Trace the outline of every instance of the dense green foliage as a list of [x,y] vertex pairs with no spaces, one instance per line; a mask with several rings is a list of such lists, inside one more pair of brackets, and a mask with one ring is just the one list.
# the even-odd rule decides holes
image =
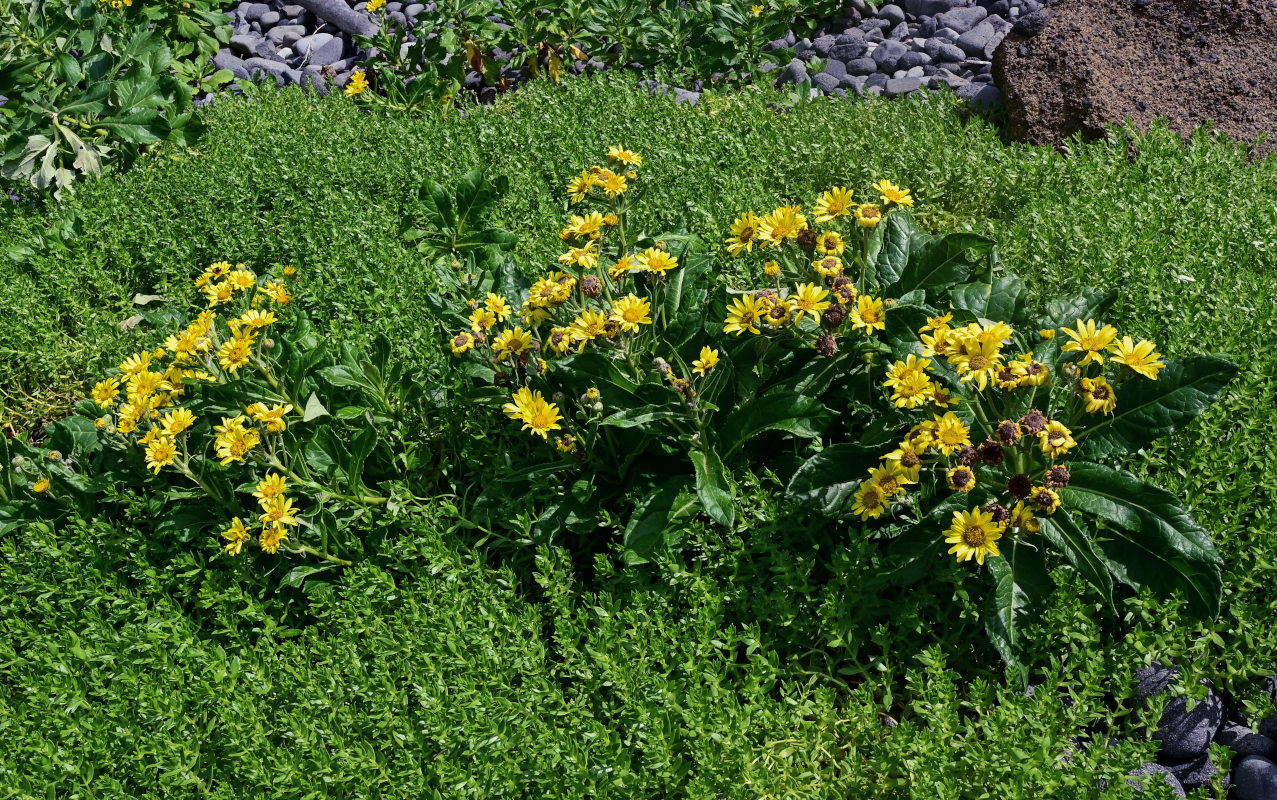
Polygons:
[[[127,175],[90,183],[59,208],[5,206],[0,215],[0,389],[5,420],[23,428],[64,409],[89,378],[137,347],[139,332],[117,327],[138,292],[190,299],[189,278],[214,260],[297,264],[304,272],[314,318],[348,341],[384,332],[407,364],[428,369],[442,354],[425,298],[431,271],[400,231],[424,177],[442,180],[497,159],[511,186],[493,221],[517,235],[528,264],[551,264],[560,251],[565,181],[611,143],[639,149],[654,177],[644,213],[664,224],[680,216],[711,242],[737,212],[887,176],[915,190],[924,227],[989,235],[1039,306],[1086,283],[1123,290],[1106,322],[1157,341],[1170,357],[1206,351],[1239,361],[1242,372],[1224,402],[1129,466],[1179,496],[1216,541],[1224,559],[1224,602],[1218,622],[1186,625],[1183,604],[1122,595],[1114,622],[1065,569],[1036,630],[1030,632],[1035,696],[1015,695],[979,631],[980,577],[952,564],[905,592],[866,589],[866,545],[778,500],[784,489],[769,473],[738,475],[741,524],[731,531],[689,524],[685,554],[624,571],[604,542],[595,556],[476,531],[447,505],[418,515],[391,541],[387,561],[365,563],[336,581],[283,589],[267,555],[240,562],[151,535],[141,501],[121,523],[87,523],[56,533],[30,524],[1,539],[0,774],[17,797],[92,790],[102,796],[251,795],[266,785],[286,796],[781,797],[920,796],[1088,796],[1101,776],[1115,780],[1154,752],[1131,711],[1131,673],[1152,658],[1187,664],[1186,690],[1205,675],[1250,701],[1256,676],[1274,670],[1273,507],[1277,497],[1277,361],[1263,334],[1277,324],[1271,263],[1277,244],[1277,163],[1246,165],[1244,155],[1202,136],[1186,146],[1167,132],[1078,148],[1068,160],[1049,150],[1002,146],[993,131],[945,102],[815,103],[776,115],[764,94],[705,99],[695,111],[597,81],[534,87],[463,119],[409,121],[359,114],[340,96],[317,101],[293,92],[216,105],[199,152],[165,149]],[[1079,731],[1124,742],[1065,759]]]

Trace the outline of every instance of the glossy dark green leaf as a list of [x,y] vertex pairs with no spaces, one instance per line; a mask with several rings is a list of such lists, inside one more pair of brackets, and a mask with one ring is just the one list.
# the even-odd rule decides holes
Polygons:
[[176,505],[169,503],[160,517],[155,529],[156,535],[165,538],[174,539],[183,543],[192,541],[196,535],[212,526],[213,520],[205,506],[200,504],[192,505]]
[[830,446],[806,460],[794,473],[786,489],[786,496],[791,501],[812,506],[831,516],[837,515],[848,507],[856,489],[868,475],[867,470],[879,463],[884,452],[882,448],[869,448],[856,443],[843,443]]
[[1041,548],[1012,538],[1000,541],[1001,557],[988,556],[985,562],[995,585],[988,599],[984,622],[990,639],[1008,666],[1019,667],[1022,680],[1025,676],[1023,656],[1026,642],[1025,627],[1037,619],[1052,586]]
[[884,555],[882,564],[869,581],[869,585],[875,587],[908,585],[921,580],[948,558],[944,532],[951,523],[953,512],[968,508],[967,497],[956,494],[951,494],[927,512],[919,521],[891,540]]
[[1196,356],[1180,361],[1168,360],[1155,381],[1137,375],[1117,386],[1117,406],[1112,414],[1093,418],[1096,422],[1074,434],[1084,453],[1090,457],[1133,452],[1189,423],[1217,400],[1238,371],[1237,365],[1224,359],[1210,356]]
[[329,415],[328,411],[315,393],[312,392],[307,401],[303,413],[303,422],[309,422],[315,419]]
[[870,236],[868,261],[872,266],[868,277],[881,286],[889,286],[898,282],[906,267],[909,258],[911,237],[916,233],[922,234],[908,214],[896,213],[888,216],[885,222],[878,226]]
[[1059,509],[1054,514],[1041,518],[1041,536],[1061,552],[1082,577],[1096,589],[1109,607],[1116,612],[1112,595],[1113,587],[1112,578],[1103,559],[1096,549],[1089,535],[1080,527],[1067,510]]
[[1177,591],[1183,592],[1193,612],[1204,618],[1214,618],[1218,613],[1222,589],[1220,569],[1221,559],[1208,533],[1192,517],[1182,502],[1165,490],[1142,481],[1130,473],[1095,464],[1072,463],[1070,485],[1059,491],[1064,507],[1092,515],[1108,523],[1096,533],[1095,541],[1110,573],[1136,589],[1146,587],[1165,597]]
[[685,478],[676,478],[666,483],[657,490],[649,494],[635,509],[623,533],[624,561],[631,565],[647,563],[664,541],[665,530],[671,519],[677,517],[697,502],[695,498],[685,499],[677,510],[674,504],[689,482]]
[[61,452],[64,457],[73,455],[79,458],[101,451],[101,443],[93,420],[83,416],[74,415],[55,422],[48,427],[50,448]]
[[818,436],[833,418],[833,413],[813,397],[795,394],[770,394],[754,400],[728,416],[724,421],[720,434],[724,454],[730,454],[752,437],[769,430],[783,430],[804,438],[812,438]]
[[978,282],[959,285],[950,290],[949,297],[950,303],[953,307],[970,311],[979,318],[994,321],[1003,321],[1013,325],[1022,321],[1027,290],[1023,281],[1019,277],[1009,276],[995,278],[992,283]]
[[721,525],[729,527],[733,524],[735,517],[735,506],[732,488],[727,478],[725,469],[717,453],[711,449],[707,450],[696,448],[689,453],[695,470],[697,494],[708,516]]
[[598,423],[602,426],[606,426],[623,428],[646,427],[659,420],[682,417],[686,417],[686,412],[678,408],[654,409],[643,407],[623,410],[607,416]]

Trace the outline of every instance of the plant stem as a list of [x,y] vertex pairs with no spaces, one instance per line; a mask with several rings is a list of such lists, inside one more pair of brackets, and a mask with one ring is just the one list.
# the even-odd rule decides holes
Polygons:
[[305,545],[298,545],[291,551],[298,553],[312,556],[342,566],[348,567],[353,565],[353,561],[339,558],[328,553]]

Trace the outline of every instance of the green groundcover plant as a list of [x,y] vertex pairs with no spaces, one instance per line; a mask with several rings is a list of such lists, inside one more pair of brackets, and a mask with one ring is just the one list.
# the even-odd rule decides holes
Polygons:
[[494,406],[546,445],[544,453],[488,483],[475,505],[476,515],[492,520],[524,494],[544,498],[543,510],[527,532],[534,540],[563,531],[589,534],[621,514],[626,558],[641,563],[660,547],[677,545],[682,519],[698,510],[725,527],[737,522],[730,467],[764,468],[787,455],[803,459],[788,481],[788,497],[822,514],[849,521],[849,533],[883,542],[880,581],[899,583],[923,578],[943,546],[960,560],[987,565],[993,585],[985,618],[990,636],[1009,663],[1017,661],[1024,625],[1050,588],[1044,550],[1055,548],[1112,607],[1113,580],[1165,594],[1182,592],[1195,614],[1215,616],[1222,592],[1218,553],[1180,500],[1113,464],[1184,425],[1217,399],[1237,368],[1223,359],[1199,356],[1177,362],[1097,321],[1116,295],[1094,291],[1048,303],[1046,316],[1031,325],[1023,282],[1002,272],[993,242],[973,234],[928,235],[911,219],[912,193],[884,180],[873,185],[875,203],[853,202],[854,191],[837,186],[817,198],[810,219],[797,204],[735,219],[726,242],[727,256],[761,261],[765,287],[734,289],[712,274],[713,257],[701,241],[678,233],[647,236],[630,215],[643,188],[641,156],[613,146],[608,165],[588,168],[566,187],[572,204],[589,204],[559,234],[568,246],[558,269],[525,286],[510,265],[470,273],[462,308],[437,300],[441,318],[454,320],[449,344],[470,384],[465,401]]

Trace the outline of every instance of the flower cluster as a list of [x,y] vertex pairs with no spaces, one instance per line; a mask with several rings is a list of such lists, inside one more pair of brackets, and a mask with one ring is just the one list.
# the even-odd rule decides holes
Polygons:
[[737,217],[724,244],[732,257],[757,251],[768,259],[762,268],[765,275],[773,279],[773,287],[750,291],[734,298],[728,307],[723,331],[738,335],[792,331],[826,357],[836,355],[838,338],[850,332],[870,335],[885,328],[885,308],[891,301],[861,293],[865,290],[865,250],[870,230],[876,227],[893,207],[914,206],[911,192],[883,179],[874,185],[882,204],[855,204],[852,190],[837,186],[821,194],[814,207],[814,220],[820,227],[813,227],[799,205],[781,206],[760,217],[749,211]]
[[[267,334],[280,319],[277,313],[293,299],[283,280],[259,276],[243,265],[222,261],[210,265],[195,281],[210,306],[185,327],[167,337],[162,347],[132,354],[119,365],[116,374],[95,384],[89,398],[105,413],[94,421],[101,434],[142,449],[146,467],[157,475],[168,467],[203,486],[203,461],[216,459],[221,465],[271,463],[274,439],[287,430],[287,417],[295,407],[283,397],[277,402],[256,401],[245,406],[239,415],[222,417],[220,424],[211,426],[211,443],[192,438],[194,432],[210,432],[191,409],[182,405],[191,382],[227,383],[253,374],[264,381],[267,392],[280,387],[264,354],[276,345]],[[287,527],[297,524],[291,500],[283,499],[284,477],[276,474],[258,485],[263,527],[257,540],[264,551],[275,553],[287,536]],[[250,536],[238,517],[224,536],[232,541],[226,551],[236,555]],[[284,281],[296,274],[292,266],[281,270]]]
[[[883,384],[896,408],[926,412],[856,491],[853,511],[866,520],[886,514],[894,503],[906,502],[906,487],[919,483],[924,471],[950,491],[990,501],[970,510],[955,512],[945,540],[959,560],[976,559],[982,566],[987,555],[1000,556],[997,541],[1010,532],[1037,533],[1041,517],[1051,515],[1061,506],[1060,489],[1068,485],[1071,473],[1063,461],[1077,445],[1073,430],[1085,425],[1087,415],[1110,414],[1117,405],[1117,385],[1137,377],[1154,380],[1163,365],[1153,343],[1117,337],[1116,328],[1078,319],[1076,328],[1061,328],[1069,341],[1059,348],[1055,365],[1042,362],[1030,351],[1012,355],[1005,351],[1017,338],[1014,328],[1001,321],[972,322],[952,328],[953,313],[930,318],[920,329],[920,355],[910,354],[889,367]],[[1030,409],[1016,418],[1004,418],[1006,411],[1016,407]],[[1102,375],[1105,358],[1118,367],[1116,374]],[[972,437],[973,427],[988,433],[979,444]],[[1039,331],[1042,340],[1054,339],[1055,329]],[[970,410],[962,416],[947,408],[965,405]],[[954,385],[963,397],[956,397],[946,386]]]

